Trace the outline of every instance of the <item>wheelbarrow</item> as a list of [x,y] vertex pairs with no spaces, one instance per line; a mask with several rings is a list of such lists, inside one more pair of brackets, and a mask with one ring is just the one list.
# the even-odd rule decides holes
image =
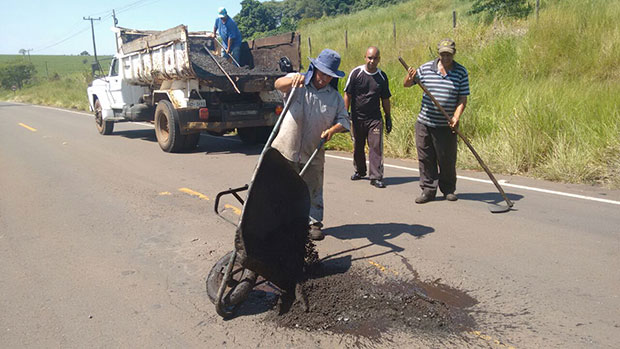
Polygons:
[[[309,225],[310,197],[308,187],[301,177],[323,144],[322,140],[300,173],[296,172],[278,150],[271,148],[271,144],[276,135],[296,89],[293,88],[278,120],[260,156],[250,184],[218,193],[215,200],[215,213],[221,216],[219,210],[220,199],[225,195],[232,195],[244,206],[235,232],[234,249],[218,260],[209,273],[206,280],[206,288],[209,298],[215,305],[217,313],[224,318],[230,318],[241,303],[246,300],[255,286],[268,281],[288,294],[293,294],[297,286],[304,276],[304,262]],[[248,190],[245,202],[238,193]],[[262,281],[256,283],[260,274]]]

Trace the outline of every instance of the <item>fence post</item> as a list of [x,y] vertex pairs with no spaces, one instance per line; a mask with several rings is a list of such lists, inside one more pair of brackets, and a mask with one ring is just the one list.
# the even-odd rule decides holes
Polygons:
[[453,28],[457,27],[456,26],[457,21],[456,20],[456,12],[457,11],[453,10],[452,15],[453,19],[452,17],[453,21]]
[[309,56],[312,56],[311,38],[309,36],[308,39],[308,44],[309,52]]
[[540,0],[536,0],[536,21],[538,21],[539,15]]
[[396,40],[396,29],[395,20],[393,20],[393,38],[395,42]]
[[345,48],[348,49],[348,30],[345,30]]

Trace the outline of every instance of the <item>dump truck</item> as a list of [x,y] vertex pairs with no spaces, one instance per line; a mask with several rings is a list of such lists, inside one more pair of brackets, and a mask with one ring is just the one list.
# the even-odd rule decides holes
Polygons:
[[282,109],[282,98],[274,88],[274,81],[288,72],[300,70],[300,36],[294,32],[243,42],[240,62],[229,61],[219,55],[221,43],[208,32],[189,32],[186,26],[181,25],[164,31],[145,31],[118,27],[114,28],[118,50],[111,62],[108,74],[93,80],[87,89],[90,108],[94,113],[96,126],[101,135],[111,135],[116,122],[145,121],[153,122],[157,141],[164,152],[177,152],[195,149],[202,131],[221,135],[235,130],[243,142],[252,143],[266,140]]

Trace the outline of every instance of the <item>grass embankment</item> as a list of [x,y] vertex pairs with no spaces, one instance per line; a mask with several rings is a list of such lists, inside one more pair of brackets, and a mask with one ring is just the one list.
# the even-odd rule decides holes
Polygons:
[[[563,1],[546,1],[537,22],[533,13],[528,20],[508,20],[485,24],[480,18],[466,14],[471,2],[446,0],[432,1],[415,0],[406,3],[381,9],[374,8],[351,15],[319,20],[300,28],[302,36],[302,57],[310,56],[306,38],[311,37],[313,57],[324,48],[333,48],[343,56],[342,69],[348,73],[352,68],[364,63],[363,55],[367,46],[376,44],[381,50],[382,60],[380,66],[390,77],[394,130],[385,140],[386,154],[399,157],[415,157],[414,121],[420,107],[421,91],[418,87],[406,89],[401,86],[405,72],[397,59],[400,54],[410,65],[417,66],[435,57],[435,45],[442,37],[453,37],[457,44],[456,60],[468,69],[472,93],[461,122],[461,129],[493,171],[500,173],[521,174],[557,181],[577,183],[597,183],[620,188],[620,71],[614,67],[620,52],[620,31],[616,18],[620,10],[620,2],[567,0]],[[478,163],[465,146],[459,146],[458,168],[480,169]],[[330,144],[333,148],[351,150],[349,135],[340,135]],[[458,13],[456,30],[452,28],[452,10]],[[348,30],[349,47],[345,50],[344,31]],[[391,34],[396,23],[396,40]]]
[[[10,100],[27,103],[46,105],[84,110],[89,110],[86,94],[86,88],[92,79],[90,63],[95,59],[89,56],[62,56],[40,55],[23,56],[19,55],[0,55],[0,64],[18,60],[30,61],[35,67],[36,73],[33,79],[20,90],[13,92],[9,90],[0,90],[0,100]],[[100,62],[105,70],[110,61],[110,57],[100,57]]]

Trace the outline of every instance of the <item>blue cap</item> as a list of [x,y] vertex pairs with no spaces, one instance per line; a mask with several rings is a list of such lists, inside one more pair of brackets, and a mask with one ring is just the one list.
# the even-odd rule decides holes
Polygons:
[[227,16],[227,11],[224,7],[220,7],[218,10],[218,16],[221,18],[223,18]]

